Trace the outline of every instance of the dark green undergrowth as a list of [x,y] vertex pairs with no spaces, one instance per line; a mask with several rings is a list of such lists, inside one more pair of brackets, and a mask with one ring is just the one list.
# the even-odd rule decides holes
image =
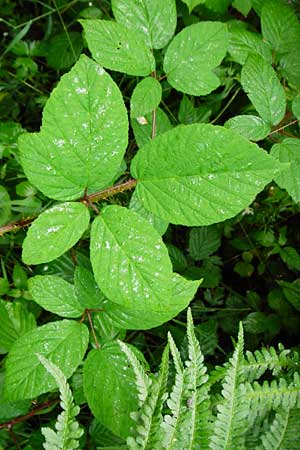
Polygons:
[[300,324],[300,150],[299,131],[300,109],[300,9],[298,1],[270,0],[177,0],[32,1],[0,0],[0,349],[0,449],[50,450],[95,449],[235,450],[300,448],[299,418],[300,410],[299,344]]

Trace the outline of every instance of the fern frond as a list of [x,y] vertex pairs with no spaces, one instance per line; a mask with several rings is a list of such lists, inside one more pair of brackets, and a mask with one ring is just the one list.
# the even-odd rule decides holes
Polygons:
[[54,378],[58,386],[60,393],[60,404],[63,410],[63,412],[58,416],[56,424],[55,423],[56,432],[49,428],[42,428],[42,433],[46,440],[43,445],[46,450],[76,450],[79,446],[79,438],[82,436],[83,432],[75,418],[79,414],[80,408],[74,405],[72,393],[65,377],[61,370],[53,363],[41,355],[37,354],[37,357],[46,369]]
[[144,403],[139,411],[132,414],[132,418],[137,422],[136,433],[136,437],[130,437],[127,439],[127,443],[129,450],[161,450],[161,441],[160,430],[162,419],[162,408],[166,395],[165,396],[168,377],[169,353],[169,346],[166,346],[163,354],[159,372],[157,378],[153,377],[148,389],[148,395]]
[[188,359],[185,363],[184,367],[178,350],[170,334],[169,335],[169,343],[176,371],[175,381],[170,395],[167,404],[170,410],[170,414],[164,416],[164,420],[162,427],[164,437],[162,447],[167,450],[189,450],[208,449],[208,441],[210,433],[209,420],[210,415],[208,394],[209,386],[207,382],[208,378],[203,361],[203,357],[198,340],[195,335],[191,313],[188,309],[187,326]]
[[129,362],[130,363],[135,375],[135,382],[138,394],[139,406],[142,406],[146,399],[148,394],[148,390],[150,382],[148,377],[142,365],[138,360],[134,353],[129,346],[118,339],[118,343],[121,349],[126,355]]
[[267,409],[290,408],[300,407],[300,378],[298,373],[294,373],[293,382],[289,383],[283,377],[278,380],[275,379],[270,382],[264,381],[262,385],[257,382],[252,383],[245,383],[240,386],[241,395],[249,402],[251,403],[251,410],[258,414],[263,410]]
[[268,348],[270,349],[262,348],[261,350],[257,350],[253,353],[249,351],[246,352],[245,362],[243,368],[243,372],[246,380],[250,382],[261,377],[267,370],[271,370],[274,376],[278,375],[281,370],[292,365],[292,360],[288,357],[292,351],[284,349],[282,346],[280,346],[278,351],[273,347]]
[[243,363],[243,348],[244,342],[242,325],[240,325],[238,340],[233,356],[229,359],[229,364],[222,386],[222,394],[224,401],[216,407],[218,411],[214,427],[214,432],[211,439],[210,446],[211,450],[230,450],[237,449],[241,450],[245,448],[244,445],[245,434],[247,427],[247,418],[250,399],[247,404],[244,399],[240,394],[239,385],[241,377],[241,367]]
[[162,445],[164,449],[173,449],[172,445],[176,440],[176,436],[177,426],[182,410],[184,386],[184,369],[180,354],[172,337],[170,333],[168,333],[168,338],[170,349],[173,359],[176,372],[175,375],[175,380],[173,385],[172,390],[167,401],[167,404],[171,412],[171,415],[168,414],[164,416],[164,420],[162,424],[162,430],[163,438]]
[[258,450],[291,450],[300,448],[300,430],[299,426],[300,420],[300,410],[291,408],[291,409],[280,410],[276,414],[269,431],[264,434],[261,439],[262,445]]

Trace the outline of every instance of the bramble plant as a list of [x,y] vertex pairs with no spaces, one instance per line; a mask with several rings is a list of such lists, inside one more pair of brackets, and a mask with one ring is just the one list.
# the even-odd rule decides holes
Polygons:
[[[236,218],[251,214],[251,203],[272,181],[287,192],[294,204],[300,201],[300,147],[298,124],[300,119],[299,68],[300,25],[296,13],[281,0],[241,0],[212,2],[185,0],[178,6],[184,17],[183,23],[173,0],[112,0],[104,18],[95,11],[79,15],[84,37],[76,30],[49,43],[71,49],[71,56],[59,59],[56,66],[52,51],[46,52],[48,64],[58,69],[72,68],[62,76],[45,103],[40,131],[27,132],[17,123],[1,124],[4,148],[0,147],[0,155],[20,164],[26,178],[15,191],[26,200],[14,204],[7,189],[0,185],[0,234],[30,225],[22,245],[22,261],[33,273],[29,280],[20,263],[14,265],[13,280],[16,288],[25,293],[26,302],[0,300],[0,348],[5,357],[5,379],[1,407],[19,411],[4,418],[28,414],[31,401],[52,392],[59,386],[64,411],[57,420],[56,431],[42,428],[47,449],[89,448],[75,418],[78,414],[67,379],[80,380],[76,403],[87,404],[102,430],[103,443],[97,441],[97,448],[162,449],[245,449],[298,448],[300,437],[295,423],[299,417],[299,382],[297,353],[281,348],[243,356],[243,330],[241,324],[236,349],[225,366],[207,374],[189,310],[186,346],[188,358],[185,365],[170,334],[157,378],[146,374],[149,369],[142,353],[133,345],[124,343],[127,330],[148,330],[165,324],[187,308],[200,286],[217,288],[221,262],[213,254],[221,244],[220,223],[229,237],[231,225]],[[266,245],[266,231],[256,231],[254,238],[281,258],[291,271],[300,270],[300,255],[288,243],[285,230],[280,228],[279,237],[272,236]],[[204,261],[202,270],[188,271],[186,260],[177,247],[163,238],[170,225],[192,227],[189,236],[189,262]],[[245,247],[242,260],[233,269],[243,277],[250,276],[254,270],[252,249]],[[228,116],[222,125],[214,125],[241,91],[246,105],[239,114]],[[249,13],[260,19],[261,34],[244,21],[228,20],[226,12],[230,4],[237,14],[246,17]],[[173,96],[181,96],[177,124],[164,101],[165,92],[172,90]],[[266,316],[258,308],[243,321],[247,332],[265,321]],[[7,281],[3,276],[0,285],[0,294],[15,297]],[[284,290],[300,289],[290,278],[277,284]],[[274,314],[266,326],[261,325],[260,331],[274,335]],[[273,381],[259,385],[255,380],[265,375],[272,371]],[[168,376],[169,349],[174,362],[175,372]],[[287,299],[298,312],[300,302],[288,293]],[[123,78],[130,84],[130,97],[121,88]],[[47,272],[57,260],[66,269]],[[234,93],[222,112],[221,103],[233,89]],[[72,257],[70,271],[64,256],[69,250]],[[105,446],[107,429],[116,435]],[[216,291],[210,305],[219,306]],[[90,53],[79,55],[85,42]],[[37,326],[40,311],[48,312]],[[260,259],[259,270],[262,275],[266,267]],[[26,30],[18,41],[20,51]],[[287,129],[288,137],[281,138],[280,132]],[[214,387],[223,381],[221,391]]]

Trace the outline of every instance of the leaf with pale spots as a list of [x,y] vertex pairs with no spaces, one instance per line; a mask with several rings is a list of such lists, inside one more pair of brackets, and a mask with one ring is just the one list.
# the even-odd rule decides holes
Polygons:
[[135,76],[146,76],[155,70],[155,60],[151,51],[146,45],[144,37],[142,33],[126,27],[122,24],[109,20],[79,20],[84,29],[86,39],[93,58],[103,66],[109,69]]
[[63,76],[57,86],[53,91],[44,109],[41,132],[23,134],[19,140],[22,166],[30,182],[37,187],[47,196],[59,200],[70,200],[81,197],[86,190],[90,193],[104,188],[112,181],[119,170],[128,141],[128,120],[126,110],[120,90],[110,76],[95,62],[83,54],[70,72]]
[[27,264],[39,264],[51,261],[57,258],[75,245],[81,237],[85,230],[88,228],[90,217],[88,209],[81,203],[67,202],[56,205],[42,213],[32,224],[29,229],[26,237],[23,243],[23,248],[22,259]]
[[172,223],[193,226],[203,226],[222,221],[234,216],[251,203],[255,197],[273,177],[278,166],[275,160],[257,146],[231,130],[207,124],[195,124],[185,126],[183,125],[168,131],[140,149],[132,162],[131,173],[138,181],[136,188],[139,198],[147,209],[156,215]]
[[143,204],[139,199],[137,193],[137,191],[134,191],[131,197],[129,207],[131,209],[140,215],[144,218],[157,230],[160,235],[164,235],[169,225],[170,224],[166,221],[154,215],[146,209],[145,208]]
[[199,96],[208,94],[217,88],[220,84],[219,78],[215,75],[214,70],[221,62],[225,55],[227,50],[228,42],[227,28],[225,24],[220,22],[201,22],[185,28],[178,34],[174,38],[167,49],[164,60],[164,70],[167,74],[168,82],[177,90],[189,94]]
[[163,2],[160,0],[112,0],[112,9],[115,17],[118,22],[124,25],[129,29],[142,33],[146,44],[150,48],[159,49],[166,46],[174,34],[177,22],[176,5],[175,0],[164,0]]
[[56,388],[56,382],[39,361],[37,354],[43,355],[60,368],[66,377],[69,378],[81,362],[86,351],[89,339],[89,334],[86,326],[70,320],[63,320],[49,323],[27,333],[21,337],[15,342],[8,355],[6,362],[6,376],[4,389],[5,397],[9,400],[31,399]]
[[104,301],[102,306],[105,314],[107,314],[116,326],[126,329],[144,330],[159,326],[173,318],[189,305],[193,298],[202,280],[187,280],[175,272],[172,278],[173,284],[172,296],[164,301],[164,310],[162,311],[149,310],[147,302],[143,304],[140,310],[137,305],[135,308],[126,308],[109,301]]
[[63,317],[72,318],[80,317],[84,311],[84,307],[79,302],[76,295],[74,286],[66,281],[64,279],[54,275],[42,276],[38,275],[28,279],[28,289],[34,301],[46,310]]
[[172,266],[167,249],[157,231],[142,217],[131,210],[118,206],[107,206],[92,224],[91,237],[91,260],[96,280],[101,290],[109,300],[129,308],[145,309],[144,303],[147,303],[147,310],[164,311],[165,305],[169,300],[172,293]]
[[286,107],[286,102],[285,93],[274,69],[261,56],[252,54],[248,57],[246,62],[242,69],[241,76],[241,83],[244,90],[248,96],[256,110],[264,121],[271,125],[276,125],[284,118]]
[[[130,417],[130,413],[136,410],[138,406],[138,393],[136,389],[134,371],[129,363],[125,354],[120,348],[117,342],[109,342],[100,349],[91,351],[84,363],[83,378],[83,383],[85,395],[89,406],[95,417],[115,434],[125,439],[130,435],[131,427],[135,424]],[[130,346],[138,358],[139,352],[135,348]]]

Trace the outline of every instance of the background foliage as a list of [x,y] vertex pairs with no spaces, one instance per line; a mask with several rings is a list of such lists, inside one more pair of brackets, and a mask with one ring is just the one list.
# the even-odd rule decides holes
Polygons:
[[[153,424],[150,441],[143,447],[136,435],[125,441],[137,421],[147,427],[142,405],[151,404],[153,417],[165,424],[165,448],[184,448],[170,443],[181,378],[184,406],[190,403],[188,378],[194,376],[205,388],[199,397],[207,405],[197,412],[204,422],[208,409],[215,419],[210,448],[235,448],[240,429],[247,430],[237,448],[298,448],[295,425],[299,411],[296,347],[299,343],[300,282],[299,225],[300,182],[299,178],[300,56],[299,2],[295,1],[248,0],[176,1],[176,12],[169,1],[159,19],[168,24],[138,39],[137,18],[126,13],[137,2],[57,0],[52,2],[1,0],[0,109],[0,250],[1,266],[0,289],[0,350],[2,355],[0,379],[0,445],[4,448],[41,449],[47,433],[54,443],[54,423],[63,423],[74,442],[51,448],[151,448],[161,441]],[[114,160],[97,160],[96,142],[92,159],[83,163],[75,152],[61,163],[62,170],[73,169],[70,185],[53,183],[53,170],[31,173],[39,148],[45,148],[57,129],[55,112],[62,108],[61,99],[67,98],[63,110],[69,114],[85,111],[84,103],[68,95],[84,69],[93,77],[98,68],[92,57],[106,69],[93,102],[111,90],[104,124],[114,129]],[[215,132],[207,124],[222,126],[219,145],[227,142],[234,159],[237,148],[260,173],[249,176],[249,187],[241,189],[236,178],[232,190],[224,198],[224,183],[217,198],[206,192],[207,203],[186,213],[180,206],[193,200],[177,185],[162,181],[168,170],[177,170],[183,180],[189,169],[180,160],[182,153],[195,168],[199,160],[192,143],[195,136],[204,142]],[[148,295],[145,286],[134,297],[112,282],[113,274],[102,271],[103,260],[108,260],[120,222],[126,257],[145,257],[144,276],[153,272],[154,260],[159,260],[158,282],[151,285],[148,309],[136,304],[137,295]],[[260,410],[259,420],[233,426],[231,438],[222,436],[223,422],[248,410],[239,397],[254,390],[265,389],[250,383],[259,378],[274,387],[274,403],[263,412],[264,397],[250,407]],[[192,358],[191,324],[186,338],[186,309],[190,300],[195,332],[204,356],[210,383],[199,365],[192,375]],[[132,234],[162,247],[139,255],[141,241],[132,242]],[[266,369],[255,375],[243,367],[254,358]],[[274,176],[274,163],[252,143],[256,142],[282,164]],[[241,327],[235,353],[231,338],[235,339],[243,322],[245,348],[250,352],[244,361]],[[297,386],[293,399],[289,398],[289,418],[282,413],[291,385]],[[121,31],[132,47],[128,49],[112,39]],[[166,375],[168,331],[173,364]],[[71,201],[85,196],[86,182],[93,196],[80,203]],[[207,39],[207,47],[190,47],[188,42]],[[110,195],[106,190],[116,182],[126,186]],[[275,434],[285,422],[290,430],[284,438]],[[174,204],[162,203],[162,194],[172,193]],[[78,134],[82,152],[89,134]],[[158,384],[148,380],[161,366]],[[130,114],[129,143],[125,136],[128,128],[125,106]],[[134,191],[129,174],[141,180]],[[64,125],[73,132],[76,116]],[[242,367],[236,380],[229,368]],[[176,149],[168,147],[169,135],[177,142]],[[208,158],[202,157],[201,168],[210,168]],[[110,130],[101,137],[110,145]],[[36,359],[46,351],[49,361]],[[56,385],[60,390],[63,412],[60,407]],[[110,57],[117,44],[118,59]],[[161,2],[152,1],[154,14]],[[122,350],[117,339],[129,343]],[[90,235],[93,272],[89,258]],[[63,230],[55,241],[57,226]],[[139,416],[128,417],[140,407]],[[153,195],[146,197],[150,183]],[[27,234],[27,225],[37,218]],[[237,165],[232,170],[234,176],[239,173]],[[192,125],[184,130],[177,125]],[[242,385],[236,394],[232,388]],[[275,393],[282,399],[276,403]],[[157,304],[165,302],[159,311]]]

